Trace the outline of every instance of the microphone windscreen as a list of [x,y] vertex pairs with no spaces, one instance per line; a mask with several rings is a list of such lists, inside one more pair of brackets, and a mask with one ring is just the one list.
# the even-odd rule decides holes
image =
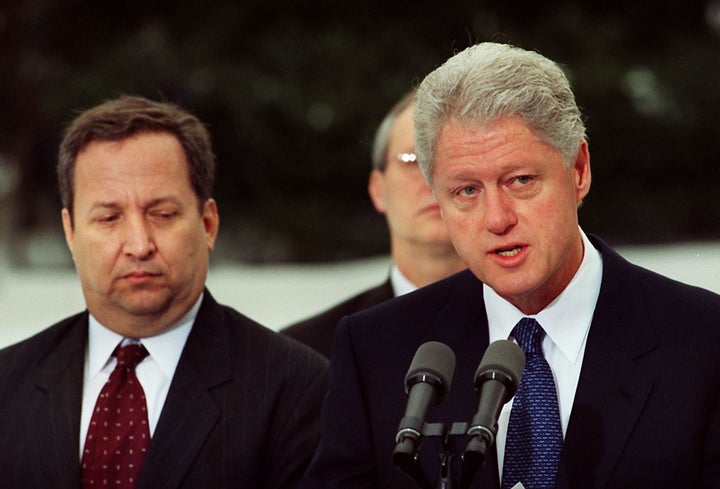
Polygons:
[[506,375],[512,384],[513,394],[517,389],[524,366],[525,360],[525,355],[521,348],[515,343],[509,340],[497,340],[489,345],[477,369],[474,380],[476,385],[481,378],[489,372],[500,372]]
[[446,345],[435,341],[423,343],[417,350],[407,373],[405,380],[406,390],[413,381],[413,378],[419,375],[433,375],[440,381],[445,393],[449,390],[455,367],[456,360],[454,352]]

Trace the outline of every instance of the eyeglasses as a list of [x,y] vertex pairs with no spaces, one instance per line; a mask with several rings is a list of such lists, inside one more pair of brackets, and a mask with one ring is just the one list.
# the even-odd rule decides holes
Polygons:
[[413,153],[400,153],[396,155],[396,157],[401,162],[410,164],[413,163],[417,163],[417,158],[415,154]]

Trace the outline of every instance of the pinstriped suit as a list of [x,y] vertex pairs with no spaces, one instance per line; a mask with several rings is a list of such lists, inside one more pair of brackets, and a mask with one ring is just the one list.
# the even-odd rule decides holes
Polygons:
[[[255,487],[260,488],[289,488],[295,486],[311,456],[317,440],[318,409],[326,388],[326,361],[310,349],[266,329],[228,307],[219,305],[207,291],[181,357],[142,469],[138,488],[155,489]],[[0,414],[4,427],[0,432],[0,486],[4,489],[78,489],[80,485],[79,439],[83,367],[87,336],[88,314],[84,312],[59,323],[32,338],[0,351]]]

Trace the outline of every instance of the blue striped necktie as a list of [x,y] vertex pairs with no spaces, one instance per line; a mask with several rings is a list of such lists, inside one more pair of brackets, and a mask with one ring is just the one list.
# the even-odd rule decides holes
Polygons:
[[518,390],[513,401],[509,422],[504,458],[502,482],[502,489],[510,489],[520,481],[526,489],[554,489],[561,450],[563,443],[556,388],[552,373],[542,351],[542,342],[545,332],[536,320],[531,318],[523,318],[515,327],[511,334],[526,354],[526,361]]

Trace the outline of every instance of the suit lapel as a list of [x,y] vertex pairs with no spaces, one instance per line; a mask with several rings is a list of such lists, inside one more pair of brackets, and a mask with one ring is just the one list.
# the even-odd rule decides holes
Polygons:
[[206,289],[204,300],[186,344],[172,381],[170,389],[148,451],[137,488],[158,489],[179,487],[211,431],[221,416],[217,403],[211,396],[211,389],[231,379],[230,358],[226,327],[220,314],[218,305]]
[[83,314],[70,325],[66,333],[59,342],[35,369],[34,387],[25,417],[26,429],[29,441],[30,459],[38,461],[36,475],[39,487],[47,487],[76,489],[80,484],[79,441],[82,394],[83,369],[87,339],[87,314]]
[[601,488],[605,486],[652,388],[652,381],[637,365],[636,360],[656,347],[657,340],[651,328],[626,263],[622,258],[601,243],[596,243],[603,256],[603,283],[589,334],[579,382],[567,431],[558,480],[558,488],[571,487]]
[[[483,295],[482,283],[468,270],[458,273],[458,281],[448,295],[444,310],[437,314],[438,319],[431,331],[429,340],[439,341],[448,345],[455,352],[457,361],[451,389],[446,400],[436,408],[435,414],[438,419],[455,422],[470,422],[478,407],[479,399],[474,390],[474,375],[489,343],[489,330]],[[496,451],[494,445],[487,455],[485,464],[476,474],[470,487],[491,489],[499,487],[499,476]],[[462,453],[467,442],[466,437],[458,437],[450,442],[455,445],[455,453]],[[456,462],[456,478],[460,477],[461,462]],[[437,466],[437,460],[428,461],[430,467]]]

